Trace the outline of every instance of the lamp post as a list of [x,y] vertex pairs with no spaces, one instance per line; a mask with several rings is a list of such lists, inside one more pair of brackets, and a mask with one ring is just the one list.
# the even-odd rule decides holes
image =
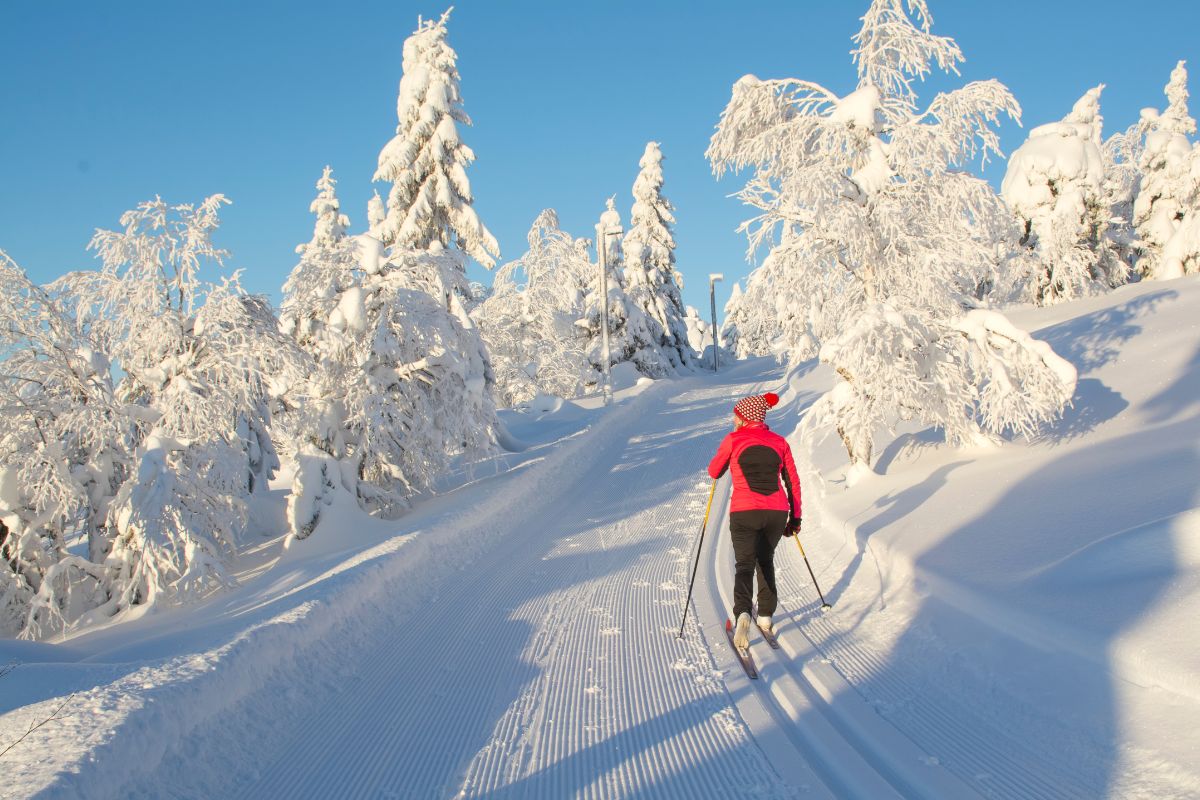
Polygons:
[[615,206],[615,196],[608,199],[606,211],[601,215],[599,224],[595,225],[597,257],[600,273],[602,349],[603,383],[602,394],[604,406],[611,405],[612,399],[609,330],[609,316],[607,274],[610,249],[608,243],[608,236],[620,236],[623,232]]
[[715,300],[715,282],[723,280],[724,276],[720,273],[713,273],[709,275],[711,316],[713,345],[714,351],[714,372],[718,371],[718,358],[717,331]]

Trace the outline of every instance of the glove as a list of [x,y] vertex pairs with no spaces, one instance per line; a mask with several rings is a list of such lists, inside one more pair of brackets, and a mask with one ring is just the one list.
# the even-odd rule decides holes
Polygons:
[[790,520],[785,527],[784,536],[789,537],[795,536],[800,531],[802,523],[802,518],[795,518]]

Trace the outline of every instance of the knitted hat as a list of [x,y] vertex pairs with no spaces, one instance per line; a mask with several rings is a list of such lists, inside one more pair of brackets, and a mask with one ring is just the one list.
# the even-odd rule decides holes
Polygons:
[[768,409],[776,405],[779,399],[776,394],[769,392],[760,396],[749,396],[741,399],[734,406],[734,414],[745,422],[763,422]]

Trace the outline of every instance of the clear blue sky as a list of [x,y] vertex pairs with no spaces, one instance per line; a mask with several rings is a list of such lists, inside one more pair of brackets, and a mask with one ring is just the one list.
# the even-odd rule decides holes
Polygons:
[[[232,199],[217,241],[233,253],[228,268],[245,268],[245,286],[274,298],[295,260],[293,247],[311,237],[310,202],[323,165],[333,165],[342,203],[356,230],[362,230],[378,151],[393,134],[402,45],[419,15],[438,16],[446,6],[427,2],[160,2],[41,2],[12,0],[0,15],[0,153],[5,167],[0,209],[0,243],[39,283],[93,263],[84,248],[96,227],[116,227],[120,212],[158,194],[176,204],[221,191]],[[702,154],[735,80],[743,74],[812,79],[842,94],[854,87],[855,75],[848,53],[867,0],[793,0],[789,2],[543,2],[459,0],[450,22],[450,43],[458,51],[463,93],[474,127],[460,131],[479,158],[469,172],[480,216],[500,241],[504,261],[522,254],[528,227],[541,208],[555,207],[566,230],[587,237],[611,193],[627,222],[638,159],[648,139],[663,143],[667,195],[677,207],[678,261],[687,279],[685,301],[706,310],[708,272],[723,271],[730,280],[748,273],[744,241],[734,230],[749,211],[728,196],[742,184],[735,176],[716,183]],[[961,80],[932,82],[921,94],[927,102],[937,89],[994,76],[1009,86],[1024,108],[1024,130],[1008,123],[1001,130],[1006,153],[1018,147],[1030,127],[1062,117],[1085,90],[1101,82],[1106,135],[1131,125],[1142,106],[1164,106],[1162,88],[1178,58],[1190,61],[1194,97],[1200,98],[1200,3],[1159,0],[1132,4],[1115,0],[929,0],[937,33],[955,37],[967,57]],[[984,173],[998,186],[1002,163]]]

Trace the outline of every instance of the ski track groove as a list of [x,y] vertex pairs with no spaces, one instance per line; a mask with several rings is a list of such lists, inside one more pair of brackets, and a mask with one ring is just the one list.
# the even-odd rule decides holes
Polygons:
[[788,620],[879,714],[952,773],[985,796],[1018,800],[1041,800],[1045,798],[1095,798],[1102,788],[1089,786],[1079,771],[1050,752],[1043,751],[1018,739],[965,704],[957,704],[952,693],[924,691],[924,687],[900,674],[903,667],[867,648],[846,642],[846,633],[835,624],[835,617],[819,611],[819,601],[798,550],[788,547],[784,568],[778,571],[781,616]]
[[240,783],[241,797],[666,797],[795,796],[798,791],[780,780],[738,717],[692,615],[685,639],[675,637],[687,584],[689,560],[707,486],[700,472],[726,427],[732,400],[750,385],[683,386],[669,400],[651,405],[628,427],[629,442],[599,442],[584,478],[536,507],[525,525],[444,582],[437,596],[402,629],[382,630],[378,643],[350,661],[347,689],[316,707],[270,754],[253,781]]

